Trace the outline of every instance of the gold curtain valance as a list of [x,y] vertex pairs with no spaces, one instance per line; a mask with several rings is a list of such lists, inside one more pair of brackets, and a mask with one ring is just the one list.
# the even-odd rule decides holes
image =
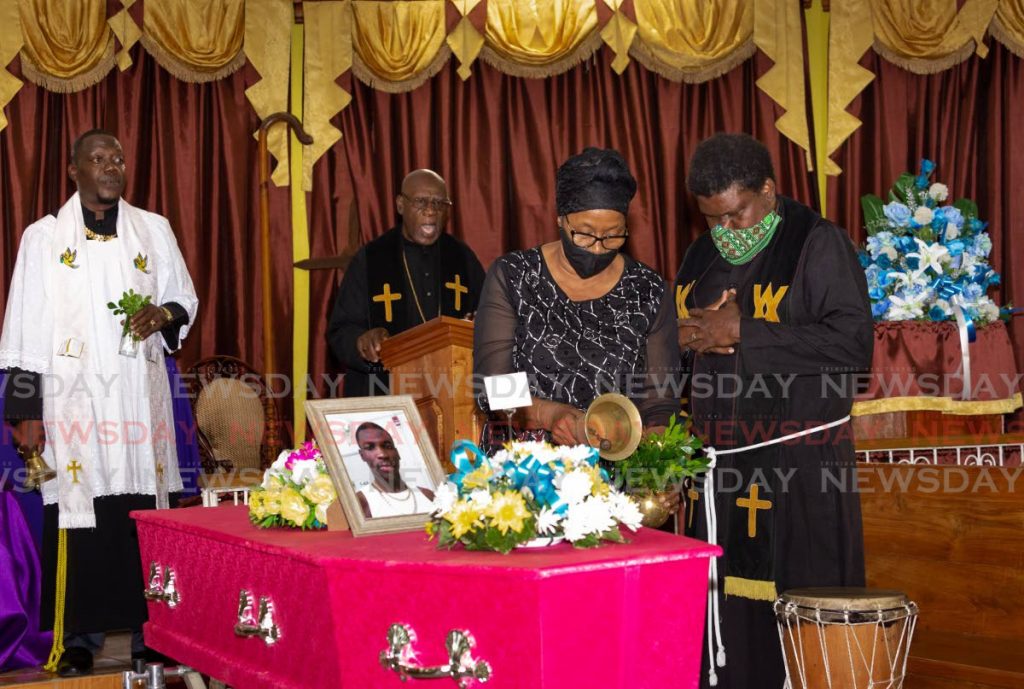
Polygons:
[[638,28],[637,37],[630,52],[632,56],[649,69],[675,81],[698,82],[705,81],[725,73],[752,56],[755,50],[754,37],[754,3],[708,0],[635,0],[635,10]]
[[106,0],[80,0],[76,2],[61,2],[54,0],[18,0],[23,45],[21,49],[22,71],[25,77],[51,91],[68,92],[80,90],[99,82],[114,65],[114,53],[113,36],[107,24]]
[[206,82],[223,78],[238,69],[244,63],[243,42],[245,31],[244,14],[245,0],[160,0],[145,3],[144,24],[141,41],[145,48],[161,66],[179,79],[191,82]]
[[445,0],[409,0],[402,2],[383,0],[353,0],[352,5],[353,26],[352,39],[354,49],[352,68],[357,77],[375,88],[390,92],[399,92],[413,89],[438,72],[451,54],[445,41]]

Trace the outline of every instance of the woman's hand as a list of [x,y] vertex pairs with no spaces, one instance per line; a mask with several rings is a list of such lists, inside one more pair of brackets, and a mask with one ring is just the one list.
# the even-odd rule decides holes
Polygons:
[[557,416],[551,426],[552,439],[556,444],[569,445],[586,444],[586,437],[584,425],[584,412],[572,409]]

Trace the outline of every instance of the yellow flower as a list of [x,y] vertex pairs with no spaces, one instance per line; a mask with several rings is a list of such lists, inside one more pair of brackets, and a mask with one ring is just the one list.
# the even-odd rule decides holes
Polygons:
[[272,488],[265,491],[263,495],[263,505],[268,515],[276,515],[280,514],[281,508],[281,490],[276,488]]
[[335,499],[336,495],[331,479],[327,475],[320,474],[304,487],[301,492],[303,496],[316,505],[328,504]]
[[321,503],[316,505],[315,510],[315,516],[317,520],[322,524],[327,524],[327,510],[330,505],[329,501],[328,503]]
[[281,491],[280,498],[280,513],[283,518],[297,525],[303,524],[309,516],[310,510],[308,503],[305,500],[298,492],[290,488],[286,488]]
[[268,515],[264,503],[264,491],[260,490],[251,491],[249,498],[249,511],[251,516],[258,520],[262,520]]
[[458,539],[476,527],[482,524],[480,510],[467,500],[459,500],[444,517],[451,525],[451,531],[454,538]]
[[510,529],[515,532],[523,530],[523,521],[531,517],[522,495],[516,491],[504,491],[493,494],[493,499],[486,511],[486,515],[491,519],[492,523],[502,534],[506,534]]
[[599,466],[594,466],[583,469],[591,476],[592,482],[592,487],[591,494],[596,497],[602,497],[608,495],[610,491],[610,486],[604,480]]
[[463,489],[482,488],[486,487],[493,474],[491,467],[485,464],[479,468],[467,474],[463,480]]

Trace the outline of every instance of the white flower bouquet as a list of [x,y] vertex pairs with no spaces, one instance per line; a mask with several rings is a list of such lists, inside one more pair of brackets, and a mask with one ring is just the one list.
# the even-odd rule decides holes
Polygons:
[[625,542],[619,526],[635,531],[640,527],[642,515],[636,502],[610,484],[608,475],[598,464],[598,451],[588,446],[556,446],[540,442],[513,442],[489,458],[474,444],[462,441],[452,450],[452,462],[456,468],[449,481],[438,488],[433,505],[432,518],[426,528],[429,535],[438,537],[438,547],[451,548],[460,543],[468,550],[491,550],[506,553],[519,546],[567,541],[578,547],[595,547],[606,541]]

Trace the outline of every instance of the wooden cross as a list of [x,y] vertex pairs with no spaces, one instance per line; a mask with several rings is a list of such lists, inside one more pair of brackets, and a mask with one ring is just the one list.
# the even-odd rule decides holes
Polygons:
[[164,473],[164,467],[162,463],[158,463],[156,466],[156,472],[158,476],[158,483],[163,485]]
[[738,498],[736,501],[737,506],[748,509],[748,538],[755,538],[757,529],[756,516],[759,509],[771,510],[772,504],[770,501],[758,499],[759,489],[759,485],[752,484],[749,490],[750,498]]
[[73,460],[67,465],[66,470],[72,474],[72,484],[79,484],[78,472],[83,468],[77,460]]
[[468,294],[468,287],[461,285],[461,278],[459,274],[456,274],[454,282],[446,282],[445,287],[454,291],[455,308],[456,312],[461,310],[461,298],[462,294]]
[[401,293],[391,293],[390,283],[384,283],[383,290],[381,294],[372,297],[372,301],[377,302],[383,302],[385,311],[385,322],[392,322],[393,318],[392,303],[394,301],[400,300],[402,297]]
[[696,503],[699,498],[699,494],[692,486],[687,492],[687,496],[690,500],[689,507],[688,527],[692,529]]

